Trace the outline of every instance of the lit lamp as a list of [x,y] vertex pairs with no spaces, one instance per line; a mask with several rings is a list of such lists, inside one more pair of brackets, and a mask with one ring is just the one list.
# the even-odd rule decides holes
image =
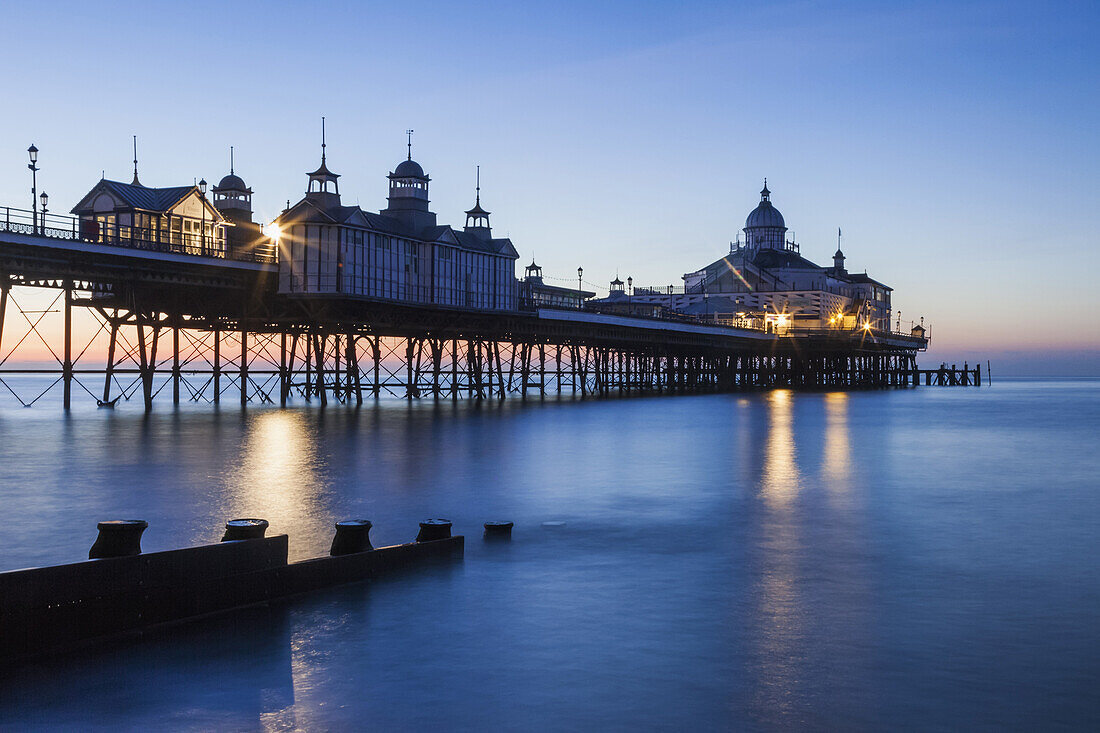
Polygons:
[[41,205],[41,229],[43,233],[45,232],[46,224],[47,205],[48,201],[48,195],[46,192],[42,192],[39,196],[39,201]]
[[583,299],[582,286],[583,270],[582,266],[577,268],[578,280],[578,307],[579,309],[583,308]]
[[38,224],[37,205],[36,174],[38,169],[37,164],[38,150],[33,143],[28,149],[30,163],[28,167],[32,172],[32,205],[33,211],[32,228],[32,232],[37,232]]
[[631,276],[628,276],[627,282],[628,290],[628,296],[632,296],[633,293],[632,278]]

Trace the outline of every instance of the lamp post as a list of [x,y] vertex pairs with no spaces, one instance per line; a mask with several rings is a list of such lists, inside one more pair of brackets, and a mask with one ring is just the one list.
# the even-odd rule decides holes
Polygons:
[[628,302],[632,300],[633,289],[632,282],[632,277],[628,276],[627,282],[628,290]]
[[206,255],[205,217],[205,196],[208,184],[203,177],[198,184],[201,196],[202,212],[202,221],[200,239],[200,250],[203,255]]
[[46,219],[48,198],[48,194],[44,191],[38,196],[41,207],[41,225],[40,227],[41,233],[45,234],[46,224]]
[[37,233],[38,225],[37,200],[36,181],[38,149],[33,143],[28,149],[30,162],[28,167],[32,172],[32,208],[33,212],[32,225],[32,233]]
[[583,268],[579,266],[577,270],[578,278],[578,309],[583,309],[583,299],[582,286]]

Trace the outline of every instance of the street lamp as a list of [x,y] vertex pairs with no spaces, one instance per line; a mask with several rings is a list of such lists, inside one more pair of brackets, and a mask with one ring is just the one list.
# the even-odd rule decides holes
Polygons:
[[48,198],[48,194],[44,191],[39,195],[39,199],[41,206],[41,230],[44,235],[46,226],[46,219]]
[[627,282],[628,290],[628,300],[632,298],[633,291],[632,282],[632,277],[628,276]]
[[200,251],[204,256],[206,253],[205,218],[205,196],[208,184],[203,177],[198,184],[202,200],[202,222],[200,238],[201,246]]
[[32,207],[33,211],[32,228],[32,232],[36,233],[38,226],[37,204],[36,175],[38,168],[36,164],[38,155],[38,150],[33,143],[28,149],[30,163],[28,167],[32,172]]
[[578,278],[578,308],[583,310],[583,299],[582,286],[583,268],[579,266],[577,270]]

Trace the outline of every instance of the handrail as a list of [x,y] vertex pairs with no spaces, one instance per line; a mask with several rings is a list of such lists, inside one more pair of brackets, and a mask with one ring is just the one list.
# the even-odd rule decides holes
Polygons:
[[131,249],[246,262],[273,263],[277,260],[273,254],[235,249],[227,246],[224,239],[219,243],[216,238],[197,234],[118,225],[113,227],[114,231],[105,231],[95,221],[72,216],[38,212],[12,207],[4,207],[4,215],[0,219],[0,231],[57,239],[115,246]]

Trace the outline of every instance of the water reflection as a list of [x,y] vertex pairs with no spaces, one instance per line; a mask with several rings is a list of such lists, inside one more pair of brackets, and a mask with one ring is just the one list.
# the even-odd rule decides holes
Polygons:
[[757,707],[785,714],[795,693],[801,668],[797,652],[802,643],[803,621],[801,590],[797,573],[801,544],[798,520],[795,514],[795,501],[801,489],[801,475],[797,463],[798,453],[793,424],[794,396],[788,390],[775,390],[767,396],[768,431],[760,483],[760,494],[766,509],[760,529],[764,533],[756,591],[758,632],[755,645],[760,682],[755,692]]
[[800,488],[800,476],[797,463],[797,449],[793,433],[793,398],[790,390],[775,390],[767,396],[768,414],[768,430],[761,484],[763,498],[772,508],[778,508],[788,505],[798,495]]
[[324,479],[324,462],[319,455],[314,432],[308,424],[308,413],[301,411],[269,411],[255,414],[248,419],[235,468],[226,476],[227,500],[226,513],[241,516],[271,517],[292,520],[295,527],[272,527],[273,531],[300,534],[327,485]]
[[849,488],[848,482],[851,472],[851,455],[848,419],[849,398],[846,393],[837,392],[825,394],[825,410],[826,414],[824,456],[822,474],[825,484],[831,494],[845,493]]

